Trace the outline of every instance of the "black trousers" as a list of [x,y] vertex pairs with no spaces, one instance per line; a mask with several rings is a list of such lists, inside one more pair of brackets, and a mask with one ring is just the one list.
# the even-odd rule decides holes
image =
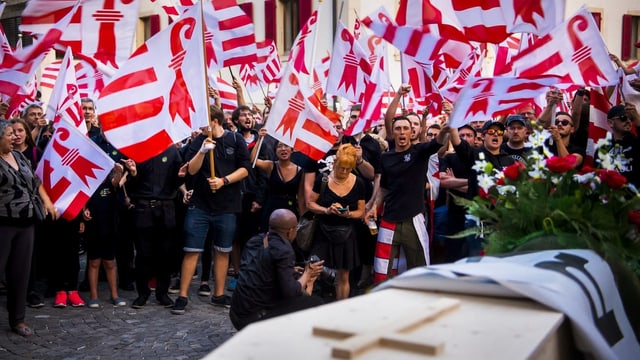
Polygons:
[[309,296],[304,295],[291,298],[285,299],[274,305],[273,307],[256,312],[248,316],[239,317],[232,307],[230,311],[230,319],[232,323],[237,330],[240,330],[250,324],[259,321],[287,314],[321,305],[324,303],[323,299],[315,295]]
[[7,285],[7,308],[9,316],[9,323],[12,328],[24,321],[26,310],[26,301],[34,239],[34,225],[21,227],[8,225],[0,225],[0,261],[0,277],[2,271],[4,271]]

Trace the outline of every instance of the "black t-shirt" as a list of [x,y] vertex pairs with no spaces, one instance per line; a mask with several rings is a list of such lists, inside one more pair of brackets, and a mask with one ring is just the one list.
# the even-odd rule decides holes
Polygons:
[[[626,166],[617,169],[622,175],[626,177],[627,181],[640,188],[640,165],[637,163],[640,162],[640,138],[629,133],[620,140],[615,140],[608,152],[612,155],[618,154],[622,154],[627,161]],[[640,134],[640,127],[636,127],[637,133]]]
[[[317,201],[318,205],[325,207],[328,207],[337,202],[351,211],[357,210],[359,200],[365,200],[365,189],[364,184],[361,178],[357,177],[353,187],[345,196],[340,196],[332,191],[328,183],[327,184],[323,192],[321,188],[323,179],[319,175],[315,180],[313,191],[320,194]],[[321,214],[317,216],[323,217],[323,222],[330,225],[346,225],[352,223],[353,219],[332,215]]]
[[410,219],[425,210],[424,201],[428,162],[430,156],[438,151],[441,145],[434,141],[412,145],[408,150],[400,152],[384,152],[381,157],[381,187],[387,190],[384,201],[383,219],[390,222],[399,222]]
[[[586,149],[576,145],[570,142],[566,147],[569,154],[580,154],[583,158],[583,162],[586,155]],[[552,137],[550,137],[545,140],[545,144],[551,153],[555,155],[556,156],[560,155],[559,154],[557,147],[557,143],[551,141]]]
[[508,146],[506,142],[501,145],[501,151],[509,155],[517,161],[524,163],[526,162],[526,158],[527,154],[531,151],[531,147],[526,147],[519,149],[514,149]]
[[[224,186],[213,193],[207,180],[211,175],[209,158],[208,154],[203,161],[201,168],[192,178],[193,194],[189,204],[203,210],[218,213],[239,213],[242,209],[241,198],[242,182],[237,182]],[[249,152],[245,142],[241,135],[225,130],[221,137],[212,139],[217,143],[214,149],[214,160],[215,176],[221,178],[230,174],[239,168],[244,167],[248,172],[252,172]],[[202,134],[191,141],[183,159],[190,160],[195,156],[201,147],[206,135]]]
[[480,158],[480,152],[484,153],[485,161],[491,163],[495,169],[501,170],[510,165],[514,164],[516,160],[515,160],[509,155],[501,151],[499,154],[495,155],[491,153],[483,146],[476,148],[469,145],[466,141],[462,141],[459,145],[454,146],[455,153],[459,156],[460,160],[469,171],[467,198],[472,199],[478,194],[478,180],[476,171],[471,169]]

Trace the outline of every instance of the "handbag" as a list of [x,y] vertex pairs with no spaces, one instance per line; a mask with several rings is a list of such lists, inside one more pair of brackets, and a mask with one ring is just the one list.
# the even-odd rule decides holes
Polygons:
[[[296,242],[299,248],[304,251],[309,251],[311,247],[313,240],[314,235],[317,224],[316,216],[310,211],[306,211],[300,218],[298,222],[297,229]],[[320,193],[321,195],[327,186],[328,178],[327,175],[323,176]]]

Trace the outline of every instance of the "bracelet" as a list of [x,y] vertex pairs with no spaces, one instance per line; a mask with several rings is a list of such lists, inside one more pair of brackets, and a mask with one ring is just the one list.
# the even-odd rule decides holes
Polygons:
[[359,166],[363,164],[364,160],[364,159],[361,158],[359,162],[356,163],[357,166]]
[[224,178],[223,176],[223,182],[225,186],[229,185],[230,183],[229,179],[225,176]]

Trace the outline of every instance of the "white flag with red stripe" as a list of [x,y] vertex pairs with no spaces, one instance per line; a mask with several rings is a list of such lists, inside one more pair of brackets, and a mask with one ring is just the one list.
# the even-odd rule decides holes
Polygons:
[[[104,88],[105,84],[111,78],[94,67],[92,63],[82,60],[78,60],[74,65],[79,93],[81,98],[86,98],[97,99],[101,90]],[[53,87],[58,76],[62,60],[57,60],[50,63],[42,70],[39,83],[39,87],[50,91]],[[48,99],[43,91],[43,100],[46,104]]]
[[473,48],[460,32],[456,38],[450,34],[448,38],[444,38],[441,34],[442,30],[440,25],[414,26],[410,26],[406,25],[400,26],[395,23],[384,7],[381,7],[361,21],[377,35],[385,39],[403,53],[414,58],[419,62],[425,63],[435,61],[441,54],[448,67],[458,67]]
[[208,126],[207,93],[202,36],[203,28],[201,6],[193,6],[186,11],[180,19],[158,33],[148,40],[132,54],[101,92],[97,106],[101,111],[100,118],[106,138],[125,155],[137,162],[142,162],[160,153],[173,144],[190,136],[192,132]]
[[610,59],[609,54],[601,34],[591,14],[583,7],[570,18],[539,39],[531,46],[514,56],[510,65],[516,76],[531,77],[543,75],[556,75],[560,77],[559,84],[569,85],[600,86],[615,85],[618,81],[616,72]]
[[73,220],[79,213],[92,195],[114,167],[114,161],[97,145],[69,121],[61,121],[55,126],[55,131],[38,165],[36,172],[53,203],[63,218],[67,220]]
[[287,63],[292,65],[296,73],[300,76],[305,77],[304,82],[309,82],[309,78],[312,76],[313,62],[312,56],[313,54],[313,48],[315,45],[315,32],[317,31],[318,11],[316,10],[311,15],[298,34],[289,53],[289,55]]
[[[429,24],[442,24],[447,27],[452,27],[462,32],[470,41],[500,43],[512,33],[523,32],[538,34],[545,34],[563,20],[565,0],[495,0],[491,1],[475,0],[401,0],[396,17],[397,23],[401,25],[410,25],[417,26]],[[450,29],[451,34],[456,32]]]
[[341,21],[339,21],[336,30],[331,57],[331,62],[329,74],[326,87],[326,93],[329,95],[341,96],[353,102],[360,102],[365,91],[365,85],[371,73],[371,66],[368,60],[368,55]]
[[246,90],[250,93],[257,92],[261,90],[261,85],[259,77],[257,76],[257,72],[255,66],[255,62],[250,64],[241,64],[239,68],[239,72],[240,78]]
[[252,21],[237,4],[236,0],[217,0],[203,3],[204,9],[205,22],[207,29],[211,36],[210,40],[213,46],[213,50],[215,54],[215,64],[210,64],[209,69],[215,71],[221,68],[255,62],[257,58],[257,51],[254,28]]
[[345,135],[350,135],[358,134],[373,127],[379,123],[384,116],[382,112],[382,103],[385,91],[387,91],[390,85],[385,74],[385,70],[384,65],[385,61],[384,56],[380,56],[374,66],[370,79],[367,83],[362,102],[362,106],[360,114],[357,120],[353,122],[349,128],[344,131]]
[[595,144],[601,139],[605,138],[610,128],[607,119],[607,114],[612,106],[605,94],[602,88],[592,88],[590,92],[588,140],[587,141],[586,156],[584,160],[584,165],[593,166],[595,155]]
[[80,130],[81,133],[87,134],[87,128],[83,111],[81,107],[79,91],[76,81],[75,69],[72,63],[72,58],[71,49],[67,48],[65,55],[61,63],[60,70],[49,101],[46,107],[45,116],[47,119],[51,119],[56,126],[61,121],[68,121]]
[[559,81],[557,77],[549,76],[532,79],[509,77],[481,78],[470,78],[460,93],[450,117],[451,121],[450,126],[457,128],[472,121],[485,121],[500,112],[507,112],[534,98]]
[[281,63],[275,43],[272,39],[264,39],[266,40],[256,43],[257,51],[256,70],[258,78],[264,83],[267,84],[271,83],[279,79],[281,71]]
[[[71,47],[74,54],[83,54],[113,69],[117,69],[122,63],[126,61],[131,53],[139,14],[139,0],[85,0],[82,4],[55,48],[64,52],[66,47]],[[22,22],[19,30],[36,35],[43,33],[72,9],[73,5],[72,1],[58,0],[30,0],[22,14]]]
[[213,76],[209,73],[209,80],[213,88],[217,89],[220,97],[220,101],[222,106],[224,110],[234,110],[238,106],[237,101],[237,93],[235,89],[232,84],[220,77]]

